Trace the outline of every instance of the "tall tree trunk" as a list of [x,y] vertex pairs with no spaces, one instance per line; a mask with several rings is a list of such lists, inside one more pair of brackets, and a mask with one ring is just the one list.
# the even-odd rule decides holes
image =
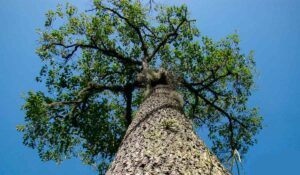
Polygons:
[[229,175],[228,171],[223,167],[219,161],[208,149],[195,133],[193,129],[191,121],[184,116],[182,108],[180,95],[167,85],[157,85],[146,98],[137,112],[135,117],[130,125],[112,164],[106,175],[179,175]]

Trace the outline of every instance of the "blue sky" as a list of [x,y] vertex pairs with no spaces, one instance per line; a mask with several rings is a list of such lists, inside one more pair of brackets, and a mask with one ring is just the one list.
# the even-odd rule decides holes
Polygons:
[[[176,0],[172,3],[187,3],[193,17],[197,19],[197,23],[203,35],[207,35],[215,39],[219,39],[237,31],[241,38],[241,43],[244,53],[254,49],[259,75],[256,80],[257,87],[251,99],[251,105],[259,106],[261,114],[264,118],[264,130],[258,135],[258,144],[252,147],[243,164],[247,175],[268,175],[297,174],[300,154],[300,130],[298,126],[300,122],[300,73],[299,69],[300,63],[300,0]],[[31,89],[39,89],[43,87],[34,81],[34,77],[39,73],[40,62],[34,51],[37,45],[37,35],[34,30],[44,24],[44,14],[49,8],[54,8],[57,3],[65,1],[53,0],[0,0],[0,107],[0,175],[48,175],[55,174],[59,175],[70,174],[74,175],[97,174],[92,168],[83,165],[77,160],[70,160],[58,165],[52,162],[41,162],[38,157],[37,152],[22,145],[21,135],[15,131],[15,126],[23,121],[24,115],[20,109],[23,102],[21,94]],[[88,7],[89,0],[76,1],[71,1],[82,8]]]

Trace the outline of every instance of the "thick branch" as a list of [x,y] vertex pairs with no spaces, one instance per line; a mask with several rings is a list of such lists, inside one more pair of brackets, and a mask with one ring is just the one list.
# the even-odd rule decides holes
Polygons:
[[79,93],[79,98],[80,99],[71,101],[67,101],[53,102],[46,105],[49,107],[57,106],[70,105],[78,105],[84,101],[93,93],[101,92],[105,90],[110,90],[111,92],[115,92],[115,93],[124,91],[124,87],[122,86],[105,86],[94,84],[89,84],[87,87],[82,89]]
[[86,48],[95,49],[99,51],[104,54],[104,55],[109,56],[116,58],[121,62],[124,64],[141,65],[141,62],[131,59],[119,53],[114,49],[111,49],[101,48],[95,45],[87,44],[76,43],[74,44],[66,45],[62,43],[53,43],[50,45],[61,46],[65,48],[66,49],[74,47],[72,48],[74,48],[71,53],[70,53],[66,56],[64,58],[68,59],[72,57],[75,52],[76,52],[78,48]]
[[[191,113],[192,117],[194,117],[196,113],[198,104],[199,104],[199,97],[195,94],[194,93],[194,98],[195,100],[193,104],[191,104]],[[202,123],[206,123],[204,122],[206,121],[201,118],[197,118],[197,119],[201,120]]]
[[126,122],[126,126],[127,128],[130,124],[132,120],[132,93],[134,89],[134,86],[130,84],[125,86],[124,95],[126,102],[126,112],[125,116]]
[[87,87],[83,89],[79,92],[79,96],[83,96],[90,93],[95,92],[93,93],[97,92],[101,92],[105,90],[108,90],[112,92],[116,93],[124,91],[124,87],[119,85],[111,86],[100,85],[92,83],[90,83]]

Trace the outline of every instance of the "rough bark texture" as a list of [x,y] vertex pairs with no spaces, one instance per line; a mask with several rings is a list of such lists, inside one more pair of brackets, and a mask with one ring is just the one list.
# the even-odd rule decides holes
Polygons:
[[219,161],[208,149],[195,133],[193,129],[191,121],[185,117],[182,110],[181,99],[180,95],[167,85],[157,85],[151,92],[141,105],[134,119],[130,125],[115,158],[106,174],[107,175],[201,175],[229,175],[228,171],[223,167]]

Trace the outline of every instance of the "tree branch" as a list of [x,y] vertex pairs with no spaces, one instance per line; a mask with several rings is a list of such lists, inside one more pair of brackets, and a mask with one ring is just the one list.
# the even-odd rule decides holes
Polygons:
[[158,36],[157,35],[150,27],[145,24],[142,24],[145,29],[151,33],[151,35],[147,34],[144,30],[142,30],[145,36],[151,37],[157,39],[163,39]]
[[230,133],[229,138],[229,140],[230,148],[233,154],[233,151],[238,148],[236,148],[236,143],[234,137],[234,126],[233,122],[235,122],[242,126],[242,127],[247,128],[242,122],[237,119],[238,118],[233,117],[220,107],[215,104],[215,103],[210,101],[201,94],[200,94],[198,90],[194,89],[192,86],[185,82],[184,81],[184,86],[195,95],[195,98],[198,97],[202,99],[207,105],[211,106],[221,113],[222,114],[227,118],[229,123],[228,124],[228,128]]
[[[70,59],[77,50],[79,48],[86,48],[95,49],[99,51],[104,54],[104,55],[109,56],[116,58],[121,62],[124,64],[141,65],[141,62],[139,61],[134,60],[124,56],[116,51],[115,49],[111,49],[101,48],[96,45],[96,43],[93,44],[95,45],[87,44],[76,43],[74,44],[66,45],[62,43],[53,43],[50,45],[60,46],[65,48],[66,49],[74,47],[73,51],[63,58]],[[94,42],[93,40],[92,42]]]
[[116,15],[120,18],[124,20],[137,34],[141,43],[141,50],[143,51],[144,55],[144,57],[148,57],[149,55],[148,51],[148,47],[144,40],[144,39],[141,32],[140,28],[132,23],[129,19],[122,15],[117,11],[111,8],[101,6],[105,10],[107,10],[115,14]]
[[131,84],[129,84],[125,86],[124,95],[126,102],[126,111],[125,115],[126,123],[126,127],[128,127],[132,121],[132,93],[134,89],[134,86]]
[[49,107],[57,106],[68,105],[78,105],[84,101],[91,93],[100,92],[104,91],[105,90],[109,90],[116,93],[124,91],[124,87],[122,86],[104,86],[90,83],[87,87],[86,87],[81,90],[78,94],[79,98],[80,98],[79,100],[67,101],[53,102],[46,105]]
[[247,128],[242,122],[237,119],[238,118],[233,117],[220,107],[218,106],[214,103],[210,101],[205,97],[201,94],[200,94],[198,90],[194,88],[188,83],[185,80],[182,84],[191,92],[198,96],[199,97],[208,105],[213,107],[214,108],[226,117],[228,120],[237,122],[237,123],[241,125],[242,127]]
[[79,100],[76,101],[66,101],[54,102],[46,104],[48,107],[60,106],[69,105],[78,104],[82,102]]
[[154,50],[147,61],[147,62],[151,61],[159,50],[164,46],[165,46],[165,45],[171,37],[175,37],[172,39],[174,40],[176,39],[178,35],[178,31],[182,25],[186,22],[188,21],[185,19],[181,21],[179,25],[175,28],[175,30],[167,34]]
[[228,76],[232,75],[232,72],[230,71],[226,71],[228,72],[218,77],[215,77],[213,80],[206,84],[204,83],[207,81],[211,78],[211,76],[204,80],[200,82],[194,83],[190,83],[190,85],[195,86],[201,85],[201,87],[202,85],[201,90],[205,89],[221,79],[222,79]]

